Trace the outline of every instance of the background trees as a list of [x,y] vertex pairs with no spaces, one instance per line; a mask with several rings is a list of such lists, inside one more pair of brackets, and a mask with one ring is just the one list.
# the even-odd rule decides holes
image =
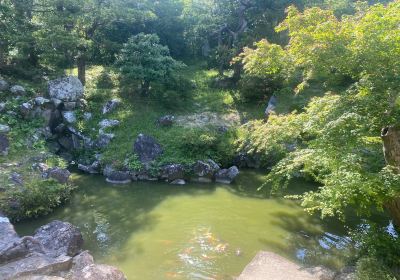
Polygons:
[[170,55],[168,47],[161,45],[159,37],[155,34],[149,35],[141,33],[130,38],[121,51],[121,52],[117,59],[116,63],[122,76],[123,81],[127,84],[132,84],[133,81],[140,81],[141,91],[142,95],[147,95],[149,91],[152,82],[161,82],[171,77],[174,72],[184,65],[174,60]]

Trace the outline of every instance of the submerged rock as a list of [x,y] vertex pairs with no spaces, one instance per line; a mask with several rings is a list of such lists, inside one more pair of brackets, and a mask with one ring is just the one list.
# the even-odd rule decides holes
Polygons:
[[220,170],[216,173],[215,178],[216,182],[226,184],[231,184],[234,180],[239,174],[239,169],[235,166],[233,166],[228,169],[224,169]]
[[142,134],[140,134],[137,138],[133,146],[133,152],[137,154],[139,158],[139,159],[143,164],[147,164],[154,160],[163,154],[163,150],[161,146],[153,137]]
[[58,99],[64,102],[75,102],[82,98],[84,94],[84,88],[82,84],[78,78],[73,76],[67,76],[69,77],[60,78],[55,80],[49,81],[48,86],[49,94],[50,98]]

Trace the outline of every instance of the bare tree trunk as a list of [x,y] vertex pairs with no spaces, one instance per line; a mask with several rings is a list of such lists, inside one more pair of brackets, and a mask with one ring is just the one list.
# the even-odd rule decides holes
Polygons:
[[5,50],[3,42],[0,41],[0,69],[4,69],[5,65],[6,65],[5,58]]
[[148,96],[150,88],[150,82],[146,80],[144,80],[141,86],[141,95],[144,96]]
[[[383,142],[383,149],[386,162],[388,165],[393,167],[396,173],[400,173],[400,127],[389,126],[383,129],[381,135]],[[400,229],[400,195],[390,201],[385,205],[391,216],[395,225]]]
[[80,80],[83,85],[85,85],[86,81],[86,59],[84,55],[79,55],[77,59],[78,75],[78,79]]

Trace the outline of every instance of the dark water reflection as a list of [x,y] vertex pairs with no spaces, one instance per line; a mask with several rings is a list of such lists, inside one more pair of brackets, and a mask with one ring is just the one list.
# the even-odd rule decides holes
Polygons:
[[[52,220],[57,219],[70,222],[80,227],[85,239],[85,247],[90,250],[98,261],[116,265],[126,273],[129,279],[229,279],[238,274],[259,250],[270,250],[299,261],[317,261],[334,266],[341,266],[342,256],[349,241],[346,237],[344,225],[336,221],[322,223],[318,218],[307,215],[295,202],[276,198],[267,198],[265,192],[257,192],[257,188],[263,183],[263,175],[251,171],[243,172],[236,184],[232,186],[195,184],[184,186],[175,186],[159,183],[133,183],[129,185],[119,186],[107,184],[102,177],[78,175],[74,179],[79,188],[70,202],[47,217],[21,223],[16,227],[20,234],[32,234],[34,229]],[[297,182],[292,185],[291,190],[301,190],[312,187],[309,183]]]

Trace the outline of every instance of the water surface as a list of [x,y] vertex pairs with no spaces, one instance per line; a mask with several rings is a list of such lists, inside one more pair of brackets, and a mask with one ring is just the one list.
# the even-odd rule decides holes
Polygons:
[[[21,223],[17,225],[17,231],[21,234],[32,234],[34,229],[55,219],[71,222],[80,228],[84,236],[86,249],[90,250],[98,262],[116,265],[132,280],[183,279],[231,279],[239,274],[259,250],[270,250],[297,261],[315,261],[334,266],[340,266],[341,260],[338,253],[342,251],[347,242],[342,224],[331,221],[324,225],[319,219],[310,216],[294,201],[266,198],[265,193],[255,191],[263,182],[263,176],[257,172],[244,171],[234,186],[194,184],[183,186],[173,186],[161,183],[133,183],[129,185],[118,186],[105,183],[101,176],[74,175],[74,181],[79,187],[70,202],[47,217]],[[309,187],[308,183],[298,182],[291,185],[291,189],[298,190]]]

